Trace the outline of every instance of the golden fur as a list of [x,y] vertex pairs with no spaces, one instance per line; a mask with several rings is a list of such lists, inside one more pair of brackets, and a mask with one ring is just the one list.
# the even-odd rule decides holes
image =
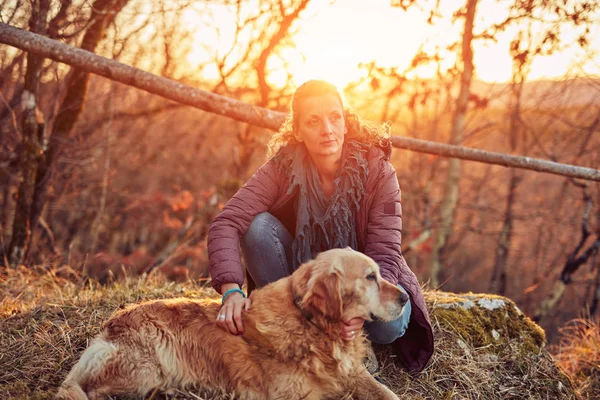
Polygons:
[[301,266],[292,276],[282,279],[252,293],[252,309],[243,314],[244,334],[239,336],[229,334],[217,327],[215,320],[221,303],[213,300],[174,299],[144,302],[119,311],[106,322],[101,333],[96,337],[66,378],[58,393],[59,399],[100,399],[109,394],[127,393],[145,395],[156,388],[163,390],[193,386],[213,387],[235,391],[240,399],[314,399],[337,398],[348,393],[359,399],[398,399],[396,395],[373,378],[361,363],[366,353],[366,339],[363,334],[351,341],[342,341],[339,320],[357,317],[368,319],[394,320],[401,315],[408,296],[399,289],[381,278],[377,264],[367,256],[349,249],[335,249],[320,253],[316,259]]

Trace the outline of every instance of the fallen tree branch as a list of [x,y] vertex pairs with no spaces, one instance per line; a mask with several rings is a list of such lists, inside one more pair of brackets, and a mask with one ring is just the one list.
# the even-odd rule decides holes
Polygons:
[[[0,22],[0,42],[33,53],[64,63],[107,78],[189,106],[275,131],[279,129],[285,117],[284,113],[269,110],[233,99],[207,92],[127,65],[63,43]],[[537,171],[587,180],[600,181],[600,170],[576,166],[527,157],[498,153],[410,138],[394,136],[392,140],[393,146],[413,151],[510,167]]]

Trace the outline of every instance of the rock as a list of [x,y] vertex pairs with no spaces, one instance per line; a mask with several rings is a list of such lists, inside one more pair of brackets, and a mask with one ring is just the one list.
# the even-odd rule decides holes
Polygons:
[[505,307],[506,303],[504,300],[498,299],[494,299],[482,298],[478,300],[478,305],[484,308],[486,308],[492,311],[496,309],[501,307]]
[[523,348],[533,352],[537,352],[544,347],[546,340],[544,330],[522,313],[512,300],[504,297],[487,294],[458,294],[435,291],[425,293],[426,300],[430,307],[432,317],[436,317],[441,325],[452,328],[458,335],[473,346],[478,347],[495,344],[502,338],[506,340],[517,339],[521,340]]
[[377,345],[376,352],[382,367],[382,379],[402,398],[463,399],[469,398],[486,399],[578,399],[577,393],[569,377],[558,368],[554,360],[545,348],[546,340],[544,331],[517,308],[512,300],[500,296],[484,294],[458,294],[434,291],[424,293],[434,330],[435,350],[429,365],[420,374],[406,374],[397,367],[396,356],[387,348]]

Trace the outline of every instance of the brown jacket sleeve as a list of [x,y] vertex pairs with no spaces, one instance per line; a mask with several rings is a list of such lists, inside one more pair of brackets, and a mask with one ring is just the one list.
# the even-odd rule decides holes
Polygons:
[[365,248],[364,252],[378,263],[383,278],[394,284],[399,284],[399,266],[406,265],[402,260],[401,249],[402,211],[400,202],[401,194],[395,170],[390,162],[380,161],[384,163],[380,174],[376,177],[377,181],[374,198],[369,211]]
[[369,213],[365,246],[365,253],[371,257],[379,264],[382,277],[391,283],[399,284],[409,293],[412,309],[410,322],[405,335],[399,338],[394,342],[393,347],[400,360],[408,370],[418,371],[423,369],[433,353],[434,343],[432,330],[427,309],[421,288],[415,275],[408,266],[401,252],[402,209],[400,203],[401,197],[400,190],[395,170],[388,161],[380,169],[382,173],[377,175],[376,192]]
[[258,214],[266,211],[275,203],[279,190],[279,172],[272,158],[257,171],[246,183],[227,203],[211,224],[208,233],[208,244],[209,270],[213,287],[219,292],[222,284],[227,283],[236,283],[242,287],[244,280],[244,273],[241,265],[240,246],[240,240],[246,233],[252,221]]

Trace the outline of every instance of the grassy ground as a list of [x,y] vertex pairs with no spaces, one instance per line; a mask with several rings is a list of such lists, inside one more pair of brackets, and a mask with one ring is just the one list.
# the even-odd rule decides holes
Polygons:
[[[144,276],[117,281],[105,286],[80,280],[76,273],[65,267],[54,271],[10,270],[0,276],[0,399],[50,399],[83,350],[98,331],[102,322],[123,305],[148,299],[185,296],[198,298],[216,295],[201,282],[188,281],[183,283],[168,282],[159,275]],[[561,371],[543,345],[543,332],[525,316],[516,312],[511,302],[492,312],[477,306],[477,300],[486,296],[470,295],[460,296],[438,292],[427,292],[426,297],[432,317],[436,350],[428,367],[419,374],[410,374],[400,369],[386,345],[374,347],[382,368],[378,373],[382,380],[403,399],[572,399],[581,397],[573,386],[571,379]],[[169,398],[184,399],[235,399],[232,394],[210,392],[199,390],[183,391]],[[475,306],[465,310],[455,305],[467,301],[474,302]],[[155,393],[153,399],[167,398],[165,394]]]
[[562,367],[574,380],[583,397],[591,399],[600,399],[600,324],[595,320],[576,320],[562,329],[562,339],[560,344],[553,349],[556,355],[556,359]]

